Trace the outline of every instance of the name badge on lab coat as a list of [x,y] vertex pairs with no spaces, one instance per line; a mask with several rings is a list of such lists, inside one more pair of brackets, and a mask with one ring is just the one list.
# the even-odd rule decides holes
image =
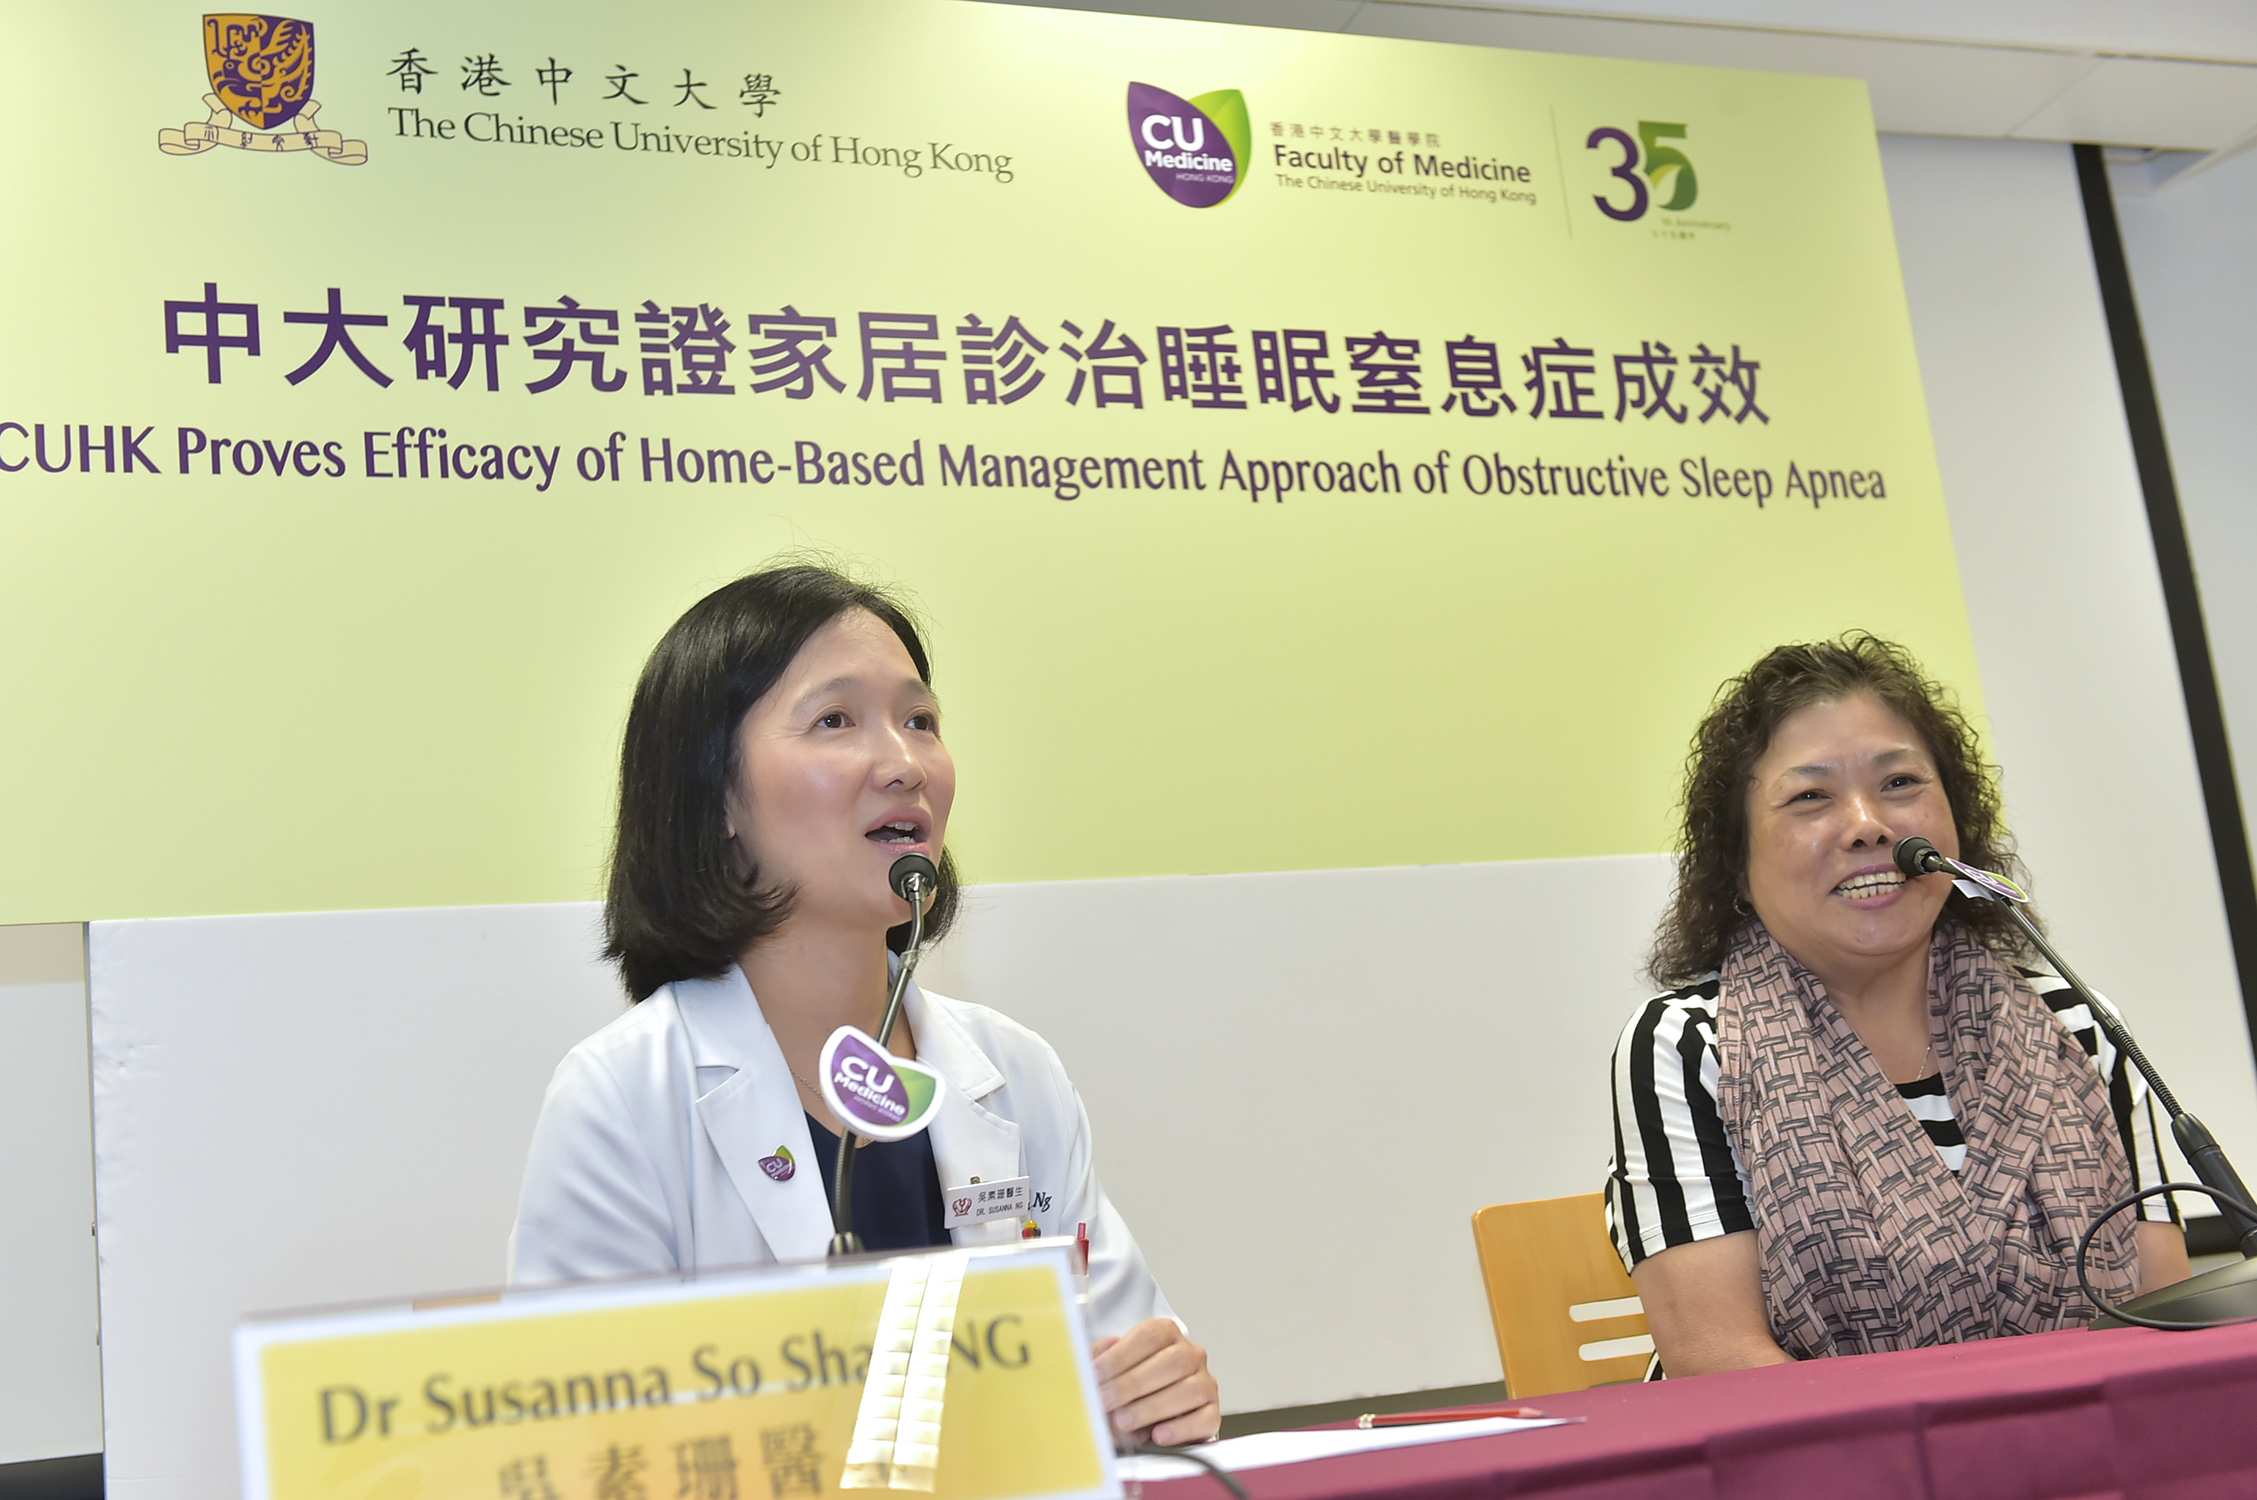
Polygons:
[[1023,1218],[1028,1216],[1031,1178],[1021,1177],[949,1187],[945,1192],[946,1226],[952,1230],[1000,1218]]

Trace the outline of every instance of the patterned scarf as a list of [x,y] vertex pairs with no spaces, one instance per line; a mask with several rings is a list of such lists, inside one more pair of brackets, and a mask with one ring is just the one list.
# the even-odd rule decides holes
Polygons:
[[[2095,1313],[2076,1283],[2076,1239],[2103,1208],[2130,1192],[2130,1171],[2102,1082],[2078,1042],[2014,972],[1957,923],[1946,920],[1931,939],[1931,1021],[1944,1080],[1968,1145],[1963,1171],[1954,1175],[1822,985],[1754,921],[1741,928],[1724,963],[1718,1009],[1719,1107],[1750,1179],[1767,1309],[1780,1347],[1802,1358],[1927,1346],[2084,1325]],[[2096,1287],[2114,1302],[2134,1295],[2137,1271],[2132,1219],[2120,1214],[2094,1243],[2088,1267]]]

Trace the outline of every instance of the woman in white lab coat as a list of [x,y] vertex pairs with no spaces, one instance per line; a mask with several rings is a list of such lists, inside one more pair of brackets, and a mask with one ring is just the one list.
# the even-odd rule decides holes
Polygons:
[[[883,594],[816,565],[758,572],[715,591],[682,617],[653,650],[634,695],[624,741],[618,828],[605,913],[608,950],[636,1003],[624,1017],[575,1047],[556,1071],[535,1129],[511,1250],[513,1283],[822,1257],[832,1231],[829,1197],[842,1126],[810,1081],[824,1040],[845,1023],[876,1033],[910,912],[887,882],[889,866],[909,852],[937,859],[940,873],[925,932],[936,939],[954,915],[958,884],[943,841],[956,783],[922,639],[905,612]],[[1219,1400],[1204,1350],[1186,1338],[1094,1174],[1088,1118],[1057,1056],[1036,1034],[983,1007],[926,994],[911,984],[890,1047],[946,1076],[943,1106],[927,1131],[900,1142],[863,1144],[854,1176],[855,1226],[871,1249],[1012,1239],[1022,1232],[1020,1216],[950,1228],[953,1189],[1027,1178],[1027,1211],[1044,1235],[1087,1231],[1098,1378],[1117,1427],[1146,1441],[1179,1445],[1215,1435]]]

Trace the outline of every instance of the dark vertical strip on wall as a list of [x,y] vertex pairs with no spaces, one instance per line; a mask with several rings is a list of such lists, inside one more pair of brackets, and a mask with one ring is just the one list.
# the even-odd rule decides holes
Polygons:
[[2159,407],[2105,165],[2098,145],[2080,144],[2073,147],[2102,298],[2168,614],[2253,1052],[2257,1052],[2257,886],[2188,539],[2168,454]]

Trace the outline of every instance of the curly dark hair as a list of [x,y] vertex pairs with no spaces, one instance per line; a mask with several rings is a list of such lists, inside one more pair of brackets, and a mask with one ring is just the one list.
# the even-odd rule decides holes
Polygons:
[[[1907,649],[1860,630],[1829,641],[1777,647],[1723,687],[1694,735],[1687,760],[1679,861],[1675,894],[1648,956],[1648,977],[1666,987],[1682,986],[1718,969],[1737,930],[1749,919],[1740,902],[1749,849],[1747,794],[1753,772],[1781,722],[1802,708],[1865,693],[1898,714],[1918,732],[1937,764],[1941,785],[1951,807],[1963,862],[2020,880],[2025,878],[2002,812],[1996,768],[1983,760],[1975,733],[1950,692],[1926,677]],[[2000,907],[1953,892],[1944,910],[2003,958],[2027,957],[2026,940]]]

